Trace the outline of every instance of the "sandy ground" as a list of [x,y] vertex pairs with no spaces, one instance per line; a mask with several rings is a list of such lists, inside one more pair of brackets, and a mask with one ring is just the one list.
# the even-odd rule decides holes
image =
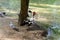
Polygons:
[[12,21],[13,23],[17,23],[17,21],[15,19],[6,17],[2,18],[0,16],[0,40],[42,40],[46,39],[41,36],[42,31],[40,30],[29,31],[25,30],[29,27],[25,26],[19,27],[17,25],[17,27],[19,30],[19,32],[16,31],[11,28],[10,29],[9,22]]

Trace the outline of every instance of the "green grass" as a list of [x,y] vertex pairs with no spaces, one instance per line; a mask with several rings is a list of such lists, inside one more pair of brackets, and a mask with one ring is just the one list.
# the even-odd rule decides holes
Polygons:
[[30,6],[41,8],[52,8],[49,6],[41,6],[37,4],[38,5],[32,5],[34,4],[31,5],[30,3]]
[[34,3],[41,4],[52,4],[57,0],[30,0],[30,3]]

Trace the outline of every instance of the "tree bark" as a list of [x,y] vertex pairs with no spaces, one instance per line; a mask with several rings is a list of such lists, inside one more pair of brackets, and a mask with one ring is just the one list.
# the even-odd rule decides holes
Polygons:
[[26,18],[27,18],[28,12],[28,10],[29,0],[21,0],[21,10],[19,16],[18,22],[19,26],[21,26]]

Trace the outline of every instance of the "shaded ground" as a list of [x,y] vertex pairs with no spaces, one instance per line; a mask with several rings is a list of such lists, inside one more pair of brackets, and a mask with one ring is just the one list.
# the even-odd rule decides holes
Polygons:
[[8,17],[2,18],[0,16],[0,40],[42,40],[46,39],[42,37],[41,34],[43,31],[41,30],[27,31],[26,29],[29,28],[27,26],[19,27],[16,25],[16,26],[19,30],[19,32],[16,31],[9,27],[9,22],[11,21],[15,24],[18,22],[16,21],[18,20],[14,19]]

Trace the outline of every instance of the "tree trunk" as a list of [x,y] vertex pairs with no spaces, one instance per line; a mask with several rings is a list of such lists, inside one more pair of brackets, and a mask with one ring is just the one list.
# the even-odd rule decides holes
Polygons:
[[22,25],[24,20],[26,19],[28,14],[28,10],[29,0],[21,0],[21,10],[19,16],[18,23],[20,27]]

